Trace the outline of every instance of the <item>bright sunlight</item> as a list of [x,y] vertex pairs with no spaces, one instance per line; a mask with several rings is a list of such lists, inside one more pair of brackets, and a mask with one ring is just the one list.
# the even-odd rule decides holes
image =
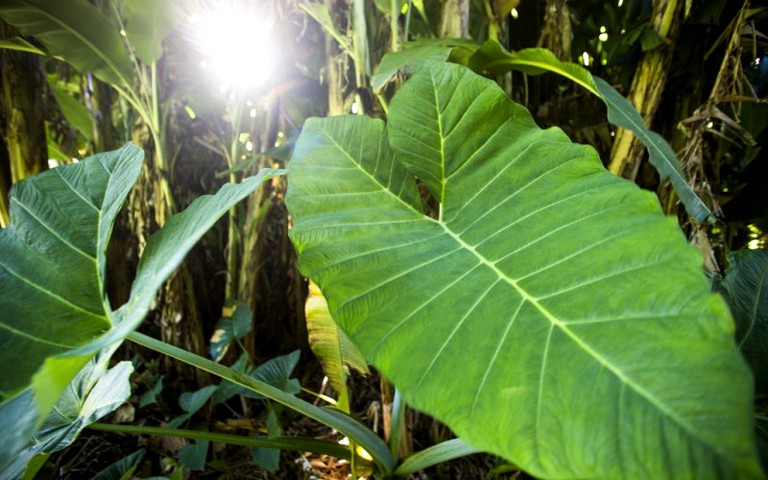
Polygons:
[[274,68],[274,46],[271,40],[271,23],[266,16],[244,5],[236,6],[220,6],[204,13],[191,15],[189,19],[192,24],[196,37],[195,41],[206,57],[201,64],[206,70],[210,71],[221,86],[235,90],[242,91],[260,86],[270,77]]

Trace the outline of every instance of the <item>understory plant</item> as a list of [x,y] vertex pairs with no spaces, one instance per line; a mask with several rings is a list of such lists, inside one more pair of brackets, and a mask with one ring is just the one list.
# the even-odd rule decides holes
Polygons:
[[128,303],[113,309],[105,295],[105,254],[113,222],[141,169],[141,151],[132,145],[17,183],[12,193],[11,226],[0,233],[1,362],[16,366],[0,379],[0,430],[10,433],[0,450],[0,466],[9,478],[23,471],[30,458],[67,446],[83,427],[113,410],[128,397],[129,363],[106,368],[110,353],[125,339],[180,360],[321,422],[351,439],[349,447],[314,439],[271,437],[256,439],[191,430],[135,426],[138,433],[326,453],[347,458],[379,479],[406,475],[439,462],[478,451],[491,452],[540,478],[761,478],[753,437],[752,377],[734,342],[734,324],[723,298],[711,292],[697,251],[688,245],[675,221],[663,215],[655,195],[607,172],[592,147],[574,144],[558,128],[542,129],[494,83],[461,66],[435,62],[423,64],[389,104],[388,122],[355,115],[307,121],[290,160],[287,202],[293,221],[291,233],[303,273],[321,287],[335,322],[371,364],[395,384],[406,403],[443,421],[460,437],[399,460],[396,439],[388,445],[363,424],[337,409],[318,407],[273,384],[136,332],[156,293],[198,239],[235,204],[280,170],[265,170],[239,184],[225,185],[216,195],[199,198],[151,237],[143,253]]

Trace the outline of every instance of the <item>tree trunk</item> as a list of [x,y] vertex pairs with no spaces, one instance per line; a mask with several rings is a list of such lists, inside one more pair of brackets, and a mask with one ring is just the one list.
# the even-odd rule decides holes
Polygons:
[[[660,103],[675,45],[685,19],[686,10],[684,0],[661,0],[655,2],[652,26],[666,41],[666,45],[644,53],[635,71],[628,98],[640,113],[649,127]],[[609,171],[633,180],[637,177],[638,170],[645,150],[642,144],[627,130],[619,129],[616,134],[611,154]]]
[[[1,50],[0,55],[1,78],[3,93],[3,115],[6,121],[5,139],[10,161],[11,184],[47,169],[47,147],[44,123],[46,82],[41,57],[32,54],[7,50]],[[0,38],[10,38],[17,35],[16,30],[0,20]]]
[[441,16],[439,32],[440,37],[445,38],[467,38],[469,31],[469,0],[442,0],[441,11]]
[[[5,148],[0,148],[0,228],[4,228],[8,226],[10,222],[9,213],[9,193],[11,185],[10,160],[7,149]],[[0,128],[5,131],[4,123],[5,124],[4,117],[0,110]]]

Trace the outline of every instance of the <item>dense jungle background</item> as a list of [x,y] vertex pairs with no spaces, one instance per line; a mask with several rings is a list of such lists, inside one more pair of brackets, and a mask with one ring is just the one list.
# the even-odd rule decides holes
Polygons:
[[[560,60],[580,64],[609,82],[631,100],[652,130],[666,138],[678,155],[691,186],[716,215],[715,223],[700,223],[689,217],[668,182],[662,182],[633,135],[608,123],[604,103],[576,84],[553,74],[531,76],[517,71],[493,76],[515,101],[529,108],[540,127],[560,126],[573,141],[594,146],[607,169],[657,193],[667,214],[676,216],[690,243],[700,248],[705,270],[716,280],[728,270],[730,252],[765,249],[768,241],[768,100],[768,7],[748,0],[176,0],[60,0],[75,12],[88,7],[101,30],[113,32],[131,53],[130,78],[117,78],[81,67],[94,52],[80,51],[66,40],[19,35],[17,17],[6,18],[3,13],[21,1],[1,1],[0,6],[0,126],[4,141],[0,149],[0,226],[9,225],[8,192],[14,183],[48,169],[134,142],[146,152],[141,178],[118,217],[109,253],[108,295],[114,306],[127,301],[138,260],[150,235],[195,198],[269,167],[285,167],[290,161],[293,145],[307,117],[355,114],[386,118],[388,100],[407,75],[404,71],[382,84],[382,60],[388,52],[412,50],[443,37],[479,44],[494,38],[510,51],[533,47],[547,48]],[[159,294],[141,332],[230,366],[241,361],[258,366],[278,357],[293,366],[304,398],[320,404],[336,396],[317,357],[323,331],[313,327],[312,301],[320,298],[297,269],[296,255],[287,235],[292,223],[284,204],[285,177],[272,179],[218,222],[194,249]],[[133,457],[136,477],[208,478],[348,478],[350,463],[328,456],[215,444],[201,463],[179,453],[190,442],[179,439],[85,429],[71,447],[47,457],[36,478],[87,479],[141,448],[143,457]],[[104,423],[161,426],[189,410],[179,403],[180,394],[199,391],[214,382],[211,376],[126,341],[114,358],[134,362],[133,396]],[[236,396],[226,402],[200,409],[183,421],[218,432],[285,434],[339,440],[333,431],[262,399]],[[389,438],[394,390],[376,371],[349,370],[349,411],[385,438]],[[411,478],[529,478],[498,457],[478,454],[431,467]],[[449,429],[420,412],[408,411],[400,454],[422,449],[452,437]],[[244,13],[219,30],[207,31],[206,19],[227,8]],[[457,47],[450,58],[464,55]]]

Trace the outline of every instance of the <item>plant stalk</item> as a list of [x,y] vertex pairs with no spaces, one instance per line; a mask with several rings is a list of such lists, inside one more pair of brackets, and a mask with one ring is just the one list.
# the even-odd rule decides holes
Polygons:
[[396,52],[400,49],[399,34],[398,29],[399,11],[398,7],[399,1],[397,0],[390,0],[390,21],[391,49],[392,52]]
[[386,476],[391,474],[396,465],[396,460],[391,454],[387,445],[369,429],[350,417],[339,412],[321,408],[256,379],[227,367],[179,348],[134,331],[126,337],[133,342],[173,358],[267,397],[323,424],[340,432],[349,438],[351,442],[361,446],[370,454],[382,475]]
[[[98,423],[94,423],[86,427],[93,430],[140,435],[152,435],[200,440],[235,445],[240,445],[252,448],[273,448],[330,455],[342,459],[352,460],[353,452],[345,446],[331,441],[300,437],[250,437],[195,430],[177,429],[161,427],[140,426]],[[357,463],[370,464],[370,462],[362,457],[356,456]]]

